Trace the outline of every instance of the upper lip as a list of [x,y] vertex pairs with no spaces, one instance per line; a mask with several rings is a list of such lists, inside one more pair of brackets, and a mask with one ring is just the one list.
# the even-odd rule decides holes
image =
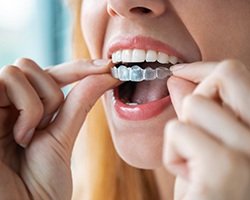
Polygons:
[[138,36],[134,36],[136,37],[118,37],[112,40],[107,51],[107,55],[109,59],[113,55],[111,54],[119,50],[128,49],[139,49],[152,50],[165,53],[169,55],[171,55],[175,56],[179,58],[185,62],[190,62],[194,61],[190,59],[186,56],[176,50],[172,47],[158,40],[154,39],[150,37]]

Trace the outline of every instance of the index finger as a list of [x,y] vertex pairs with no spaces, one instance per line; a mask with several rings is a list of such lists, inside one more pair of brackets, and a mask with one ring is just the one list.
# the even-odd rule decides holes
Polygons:
[[47,73],[51,75],[51,76],[60,87],[63,87],[67,85],[80,80],[89,75],[93,74],[97,74],[108,73],[113,65],[110,59],[105,59],[89,60],[87,59],[79,59],[81,60],[76,60],[69,62],[63,63],[55,66],[49,67],[46,69]]
[[205,62],[199,61],[201,62],[196,62],[188,64],[178,64],[171,67],[170,70],[172,71],[173,75],[187,80],[191,81],[195,83],[199,83],[202,81],[213,71],[217,64],[217,62]]
[[99,75],[95,75],[89,76],[82,80],[77,83],[70,92],[62,106],[58,114],[53,122],[47,128],[48,132],[54,135],[61,144],[66,145],[72,150],[74,143],[79,131],[83,124],[88,113],[91,109],[95,103],[101,96],[104,92],[120,84],[119,80],[115,79],[110,75],[106,74]]

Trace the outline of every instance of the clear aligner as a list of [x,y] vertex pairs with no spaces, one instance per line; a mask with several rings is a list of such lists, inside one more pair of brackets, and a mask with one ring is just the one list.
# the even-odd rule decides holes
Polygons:
[[148,67],[144,69],[136,65],[135,65],[131,67],[127,67],[123,65],[120,65],[118,68],[116,67],[111,68],[111,73],[113,77],[118,79],[122,81],[127,81],[140,82],[146,80],[164,79],[172,75],[172,73],[169,68],[163,67],[159,67],[155,69]]

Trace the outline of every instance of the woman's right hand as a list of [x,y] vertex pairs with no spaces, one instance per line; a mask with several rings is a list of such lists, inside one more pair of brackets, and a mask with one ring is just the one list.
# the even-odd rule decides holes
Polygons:
[[[87,114],[97,99],[107,90],[119,83],[108,74],[110,65],[108,60],[80,60],[66,63],[43,70],[38,67],[36,63],[28,59],[20,59],[12,66],[7,66],[2,69],[0,73],[0,189],[1,199],[37,199],[71,199],[72,191],[72,182],[70,166],[71,153],[75,140]],[[60,87],[79,81],[71,90],[65,100]],[[56,112],[56,117],[52,118]]]

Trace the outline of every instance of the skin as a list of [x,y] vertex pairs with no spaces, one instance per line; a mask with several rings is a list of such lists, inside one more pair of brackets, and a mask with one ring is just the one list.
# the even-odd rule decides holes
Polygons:
[[[19,59],[14,65],[6,66],[1,70],[0,81],[1,104],[0,133],[0,150],[1,154],[0,175],[1,179],[0,183],[1,199],[71,199],[72,194],[71,159],[71,153],[75,140],[89,110],[98,98],[108,89],[115,86],[118,82],[105,72],[109,72],[109,61],[103,60],[96,65],[92,60],[81,60],[63,64],[49,68],[45,71],[41,70],[36,63],[28,59]],[[76,81],[80,81],[73,88],[64,102],[63,93],[60,88]],[[56,118],[50,122],[52,115],[58,109],[58,114]],[[99,81],[103,82],[103,88],[97,87]]]
[[[174,75],[169,79],[167,84],[173,104],[174,105],[152,119],[141,122],[120,119],[112,108],[112,93],[106,92],[104,99],[104,103],[115,147],[122,158],[130,164],[136,167],[153,169],[162,166],[162,151],[163,153],[163,163],[168,170],[178,177],[176,183],[176,199],[242,199],[247,198],[246,188],[250,186],[247,180],[241,181],[239,177],[245,176],[249,178],[248,161],[244,156],[249,156],[250,151],[247,147],[250,141],[248,114],[244,110],[247,106],[248,95],[242,93],[249,93],[249,74],[250,58],[249,53],[250,47],[246,41],[250,41],[249,30],[250,24],[249,1],[209,1],[151,1],[147,0],[135,1],[125,0],[117,2],[113,0],[101,1],[84,0],[82,7],[82,31],[93,58],[107,58],[107,50],[113,38],[123,35],[130,36],[141,35],[155,38],[173,47],[184,55],[189,60],[194,61],[203,60],[195,65],[180,66],[173,69]],[[235,192],[234,183],[242,184],[242,189]],[[244,148],[240,139],[243,134],[247,139]],[[225,185],[233,178],[237,179],[230,186]],[[211,178],[207,171],[213,171],[216,178]],[[143,13],[141,7],[147,8],[151,12]],[[168,121],[165,131],[165,138],[163,141],[163,131],[167,121]],[[225,135],[229,129],[234,130],[232,134]],[[238,59],[236,60],[222,61],[229,58]],[[176,117],[177,112],[177,120],[170,120]],[[240,167],[235,165],[241,163]],[[242,128],[247,125],[246,129]]]
[[[106,58],[106,52],[110,39],[115,35],[132,33],[155,37],[172,46],[185,55],[192,61],[201,61],[172,68],[174,74],[166,83],[170,93],[173,105],[158,117],[142,125],[115,119],[110,108],[109,93],[105,93],[104,102],[114,142],[118,151],[123,159],[132,165],[147,168],[164,167],[178,178],[172,183],[175,191],[175,200],[183,200],[196,199],[245,200],[249,199],[250,161],[250,118],[249,111],[250,69],[249,43],[250,21],[250,2],[246,0],[217,1],[213,0],[197,1],[151,0],[121,0],[118,5],[114,0],[103,1],[93,0],[83,0],[82,28],[92,58]],[[93,104],[105,91],[118,85],[118,81],[113,79],[109,74],[110,63],[106,60],[99,61],[98,65],[92,60],[82,60],[63,64],[43,71],[33,60],[20,59],[14,65],[6,66],[0,73],[0,186],[1,198],[6,199],[70,199],[72,194],[72,181],[70,169],[71,152],[76,138],[88,112]],[[60,87],[79,81],[71,90],[68,96],[64,101]],[[160,188],[166,187],[170,174],[160,181]],[[162,199],[174,199],[170,195],[160,189]],[[144,7],[152,11],[146,14],[137,7]],[[59,111],[57,117],[49,122],[55,111]],[[149,133],[141,137],[137,136],[146,129]],[[152,130],[158,133],[157,138],[151,135]],[[124,133],[134,131],[134,136]],[[129,146],[129,151],[124,148],[125,144]],[[133,139],[137,145],[132,144]]]

